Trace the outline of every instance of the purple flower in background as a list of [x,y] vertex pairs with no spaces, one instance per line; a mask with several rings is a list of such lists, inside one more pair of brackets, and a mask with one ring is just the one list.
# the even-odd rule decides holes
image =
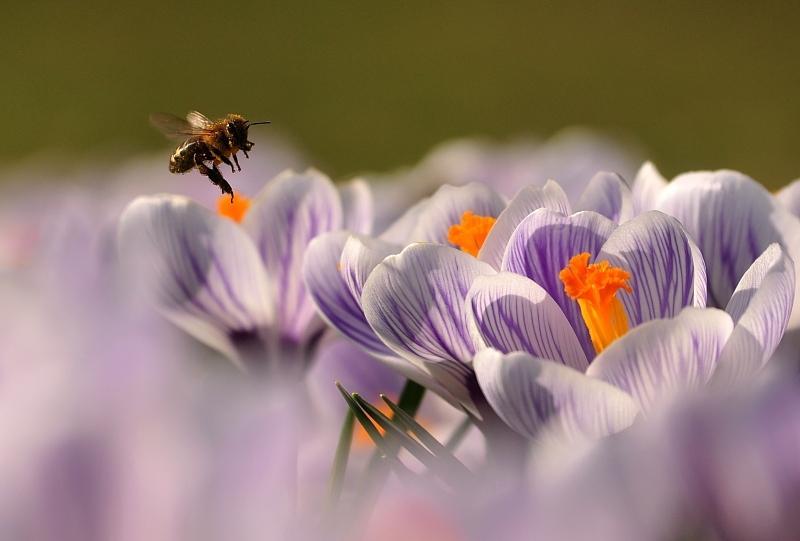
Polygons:
[[[797,189],[789,187],[776,198],[754,180],[738,172],[727,170],[685,173],[668,183],[650,163],[645,163],[637,175],[633,186],[634,208],[638,211],[656,209],[676,217],[686,228],[700,249],[708,270],[709,305],[723,307],[733,301],[734,292],[740,280],[753,263],[770,244],[778,242],[796,263],[800,257],[800,219],[784,207],[781,202],[791,207],[792,194]],[[800,295],[795,294],[790,329],[800,325]],[[800,280],[796,280],[796,285],[800,286]]]
[[776,200],[799,219],[800,217],[800,179],[799,179],[792,182],[780,190],[775,195]]
[[413,168],[375,178],[373,186],[376,191],[377,216],[391,218],[398,215],[399,211],[444,185],[462,186],[472,183],[483,183],[509,198],[525,187],[544,187],[548,179],[554,179],[561,185],[569,201],[578,208],[583,209],[578,204],[590,180],[597,171],[615,171],[624,178],[630,178],[639,162],[636,150],[590,131],[574,128],[560,132],[546,141],[520,140],[504,143],[494,143],[477,139],[463,139],[444,143],[436,147]]
[[184,197],[165,195],[138,198],[128,206],[120,219],[118,241],[122,262],[143,278],[144,288],[154,294],[158,308],[167,318],[202,342],[221,352],[238,364],[270,364],[300,356],[299,369],[308,361],[308,349],[323,330],[308,296],[301,274],[301,266],[308,243],[318,235],[345,227],[366,233],[371,225],[371,199],[367,185],[357,180],[338,191],[326,176],[312,169],[301,174],[287,171],[275,178],[247,205],[243,197],[238,197],[234,208],[225,208],[229,216],[242,218],[241,223],[215,213]]
[[759,384],[737,394],[705,393],[701,396],[690,396],[617,437],[600,440],[588,448],[559,446],[556,463],[545,460],[534,468],[529,479],[533,494],[524,505],[515,505],[499,530],[492,528],[492,534],[504,539],[536,538],[540,539],[638,541],[644,539],[729,539],[735,541],[796,540],[800,525],[796,511],[800,502],[800,471],[796,458],[800,452],[800,390],[795,379],[785,379],[779,383]]

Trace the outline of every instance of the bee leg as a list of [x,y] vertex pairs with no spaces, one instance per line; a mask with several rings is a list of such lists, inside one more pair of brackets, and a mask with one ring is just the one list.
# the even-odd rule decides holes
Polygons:
[[225,156],[223,154],[212,148],[211,151],[215,158],[216,163],[222,162],[231,167],[232,173],[237,172],[230,160]]
[[235,152],[232,156],[234,162],[239,171],[241,171],[241,168],[239,164],[237,155]]
[[229,194],[231,198],[231,204],[234,200],[234,196],[232,188],[228,182],[224,178],[219,170],[216,166],[212,166],[209,172],[208,176],[211,181],[220,188],[223,194]]
[[214,165],[210,168],[203,163],[202,159],[198,155],[195,158],[195,164],[201,174],[208,177],[211,182],[220,188],[223,194],[230,194],[232,203],[233,203],[234,197],[233,191],[231,186],[224,178],[218,168]]

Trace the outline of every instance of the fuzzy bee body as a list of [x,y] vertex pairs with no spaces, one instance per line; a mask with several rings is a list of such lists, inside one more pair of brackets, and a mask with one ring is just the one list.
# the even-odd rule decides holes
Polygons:
[[265,122],[252,123],[239,115],[230,114],[220,120],[212,121],[197,111],[191,111],[185,120],[170,114],[158,113],[151,115],[150,119],[152,124],[168,136],[185,139],[170,158],[169,171],[178,174],[185,173],[196,167],[201,174],[206,176],[225,193],[230,194],[232,202],[234,195],[231,187],[222,175],[217,166],[222,162],[231,167],[232,172],[241,171],[237,156],[239,149],[249,158],[248,152],[255,145],[247,139],[250,125],[269,123]]

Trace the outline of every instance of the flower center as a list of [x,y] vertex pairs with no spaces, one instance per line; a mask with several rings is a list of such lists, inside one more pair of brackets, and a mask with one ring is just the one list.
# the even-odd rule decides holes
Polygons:
[[232,202],[229,195],[224,194],[217,199],[217,210],[218,214],[229,218],[237,222],[241,222],[245,215],[251,204],[251,200],[240,193],[236,192]]
[[496,220],[495,217],[475,215],[472,211],[467,211],[463,213],[460,223],[452,225],[448,231],[448,241],[452,244],[458,247],[463,251],[476,256],[486,239]]
[[571,258],[567,266],[559,272],[559,276],[567,295],[578,302],[585,324],[589,332],[595,351],[599,353],[628,331],[628,321],[622,303],[616,294],[618,290],[622,289],[630,293],[632,290],[628,283],[631,275],[621,268],[611,266],[607,260],[589,264],[590,254],[584,252]]

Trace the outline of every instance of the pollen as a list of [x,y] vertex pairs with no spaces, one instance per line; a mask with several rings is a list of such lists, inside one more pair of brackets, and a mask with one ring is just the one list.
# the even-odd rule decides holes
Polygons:
[[496,219],[490,216],[484,216],[476,215],[470,211],[465,211],[462,216],[460,223],[452,225],[448,231],[448,241],[462,250],[473,256],[477,256],[490,231],[495,223]]
[[232,201],[229,196],[224,194],[218,198],[217,205],[217,213],[228,218],[240,223],[243,219],[251,204],[251,200],[245,196],[238,192],[237,191]]
[[629,284],[630,274],[622,268],[612,266],[607,260],[589,264],[590,254],[584,252],[571,258],[567,266],[558,275],[564,286],[564,290],[567,295],[578,302],[584,322],[589,332],[595,351],[599,353],[628,331],[629,326],[623,305],[617,294],[620,289],[630,293],[632,290]]

